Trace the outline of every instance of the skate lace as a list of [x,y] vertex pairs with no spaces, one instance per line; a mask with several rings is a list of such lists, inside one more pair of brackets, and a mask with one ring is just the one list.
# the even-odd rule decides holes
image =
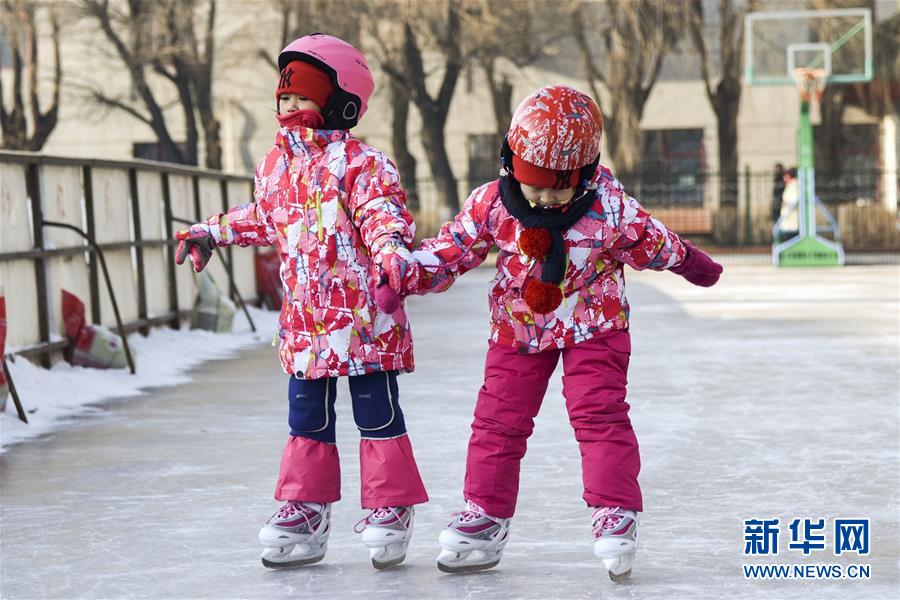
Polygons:
[[594,512],[592,516],[593,522],[593,534],[597,536],[604,531],[615,530],[625,515],[617,514],[621,507],[599,507]]
[[483,517],[488,518],[480,507],[472,502],[468,502],[466,507],[463,511],[451,513],[451,517],[461,523],[465,523],[477,520]]
[[295,501],[288,501],[277,510],[277,518],[288,518],[293,514],[298,512],[305,516],[307,512],[308,508],[301,503],[303,502]]
[[392,514],[397,516],[398,520],[400,519],[399,507],[380,507],[370,511],[368,515],[357,521],[353,528],[355,533],[362,533],[372,520],[378,520],[386,518],[392,515]]
[[[301,501],[289,501],[280,507],[276,513],[278,518],[287,518],[298,512],[304,520],[311,533],[311,537],[317,544],[320,538],[318,531],[311,526],[311,518],[315,517],[318,513],[315,509],[311,508]],[[326,509],[323,506],[323,511]]]

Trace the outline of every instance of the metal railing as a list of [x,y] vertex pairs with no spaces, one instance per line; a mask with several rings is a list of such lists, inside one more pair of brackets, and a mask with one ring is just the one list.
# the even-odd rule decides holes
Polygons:
[[[51,354],[65,350],[69,344],[53,331],[55,302],[51,294],[59,295],[63,285],[81,289],[93,323],[102,324],[114,316],[120,335],[160,325],[175,327],[190,314],[193,297],[190,270],[175,270],[173,233],[178,229],[174,212],[199,219],[252,199],[253,178],[151,161],[125,161],[67,158],[26,152],[0,151],[3,196],[0,210],[0,260],[0,293],[8,297],[11,354],[36,359],[49,367]],[[212,268],[227,276],[230,296],[244,306],[243,296],[255,297],[255,281],[250,252],[239,268],[227,247],[228,258]],[[78,244],[69,238],[50,240],[46,227],[77,232]],[[102,296],[99,279],[103,271],[107,297]],[[124,296],[125,317],[119,316],[121,301]],[[116,262],[108,270],[105,264],[110,260]]]

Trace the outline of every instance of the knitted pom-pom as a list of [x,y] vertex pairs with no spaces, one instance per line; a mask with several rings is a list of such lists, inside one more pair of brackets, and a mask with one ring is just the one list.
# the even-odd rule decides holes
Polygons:
[[547,229],[541,228],[530,227],[524,229],[519,237],[518,244],[523,253],[532,258],[543,260],[547,255],[551,245],[551,239],[550,234]]
[[400,296],[395,290],[385,283],[377,286],[374,293],[376,304],[381,311],[387,314],[392,314],[400,308],[401,302]]
[[539,314],[545,314],[553,311],[561,304],[563,296],[559,286],[551,283],[547,283],[536,279],[532,279],[527,282],[524,291],[524,299],[531,310]]

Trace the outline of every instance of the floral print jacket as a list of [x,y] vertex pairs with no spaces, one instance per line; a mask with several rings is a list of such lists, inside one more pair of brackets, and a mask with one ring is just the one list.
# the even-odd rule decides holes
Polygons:
[[491,339],[495,343],[516,347],[520,353],[535,353],[551,348],[566,348],[609,332],[628,329],[629,307],[625,293],[624,264],[636,269],[664,270],[680,264],[685,258],[685,248],[678,235],[670,231],[624,191],[620,182],[605,167],[599,167],[595,176],[597,190],[593,207],[563,235],[567,252],[565,276],[561,284],[564,299],[555,312],[536,315],[527,305],[522,295],[526,280],[533,277],[540,278],[541,264],[520,251],[518,241],[524,226],[504,208],[499,189],[499,180],[485,184],[473,191],[454,220],[443,225],[437,237],[424,240],[413,254],[415,261],[406,276],[408,291],[417,295],[448,290],[455,278],[483,262],[494,244],[498,247],[497,272],[490,289]]
[[275,145],[259,163],[256,172],[255,202],[209,218],[210,229],[218,244],[277,246],[281,259],[280,273],[284,296],[280,320],[280,357],[285,372],[306,379],[361,375],[377,371],[414,370],[412,340],[404,308],[390,315],[378,312],[373,295],[377,278],[376,255],[381,252],[388,252],[400,245],[411,246],[414,235],[414,223],[405,206],[407,200],[396,168],[383,153],[357,140],[347,130],[319,130],[302,127],[283,128],[277,133]]

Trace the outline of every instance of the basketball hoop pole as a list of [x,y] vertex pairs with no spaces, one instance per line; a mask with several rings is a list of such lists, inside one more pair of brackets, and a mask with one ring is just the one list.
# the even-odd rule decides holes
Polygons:
[[815,171],[814,156],[814,145],[812,127],[810,117],[810,108],[811,98],[801,98],[800,109],[800,118],[797,133],[798,155],[798,180],[800,196],[799,234],[801,238],[807,238],[815,235],[816,231],[815,218],[815,198],[814,175]]
[[[806,68],[801,74],[799,68],[796,76],[800,98],[800,121],[797,127],[797,141],[798,231],[796,236],[773,247],[772,254],[776,265],[784,267],[818,267],[839,266],[844,264],[844,251],[841,246],[836,222],[834,226],[835,241],[820,237],[816,223],[816,169],[812,125],[810,118],[810,108],[813,98],[820,99],[827,75],[823,72],[816,73]],[[828,221],[835,222],[823,204],[820,209],[827,214]]]
[[[800,118],[797,129],[797,196],[784,209],[772,227],[773,243],[772,253],[774,265],[782,266],[835,266],[843,264],[844,258],[837,221],[816,196],[813,136],[810,115],[811,102],[820,101],[826,83],[836,85],[866,82],[872,80],[872,11],[868,8],[836,8],[820,10],[790,10],[754,11],[746,13],[744,42],[745,76],[748,85],[759,86],[796,84],[800,97]],[[817,216],[823,217],[829,225],[817,226]],[[830,234],[830,239],[822,237],[818,233]]]

